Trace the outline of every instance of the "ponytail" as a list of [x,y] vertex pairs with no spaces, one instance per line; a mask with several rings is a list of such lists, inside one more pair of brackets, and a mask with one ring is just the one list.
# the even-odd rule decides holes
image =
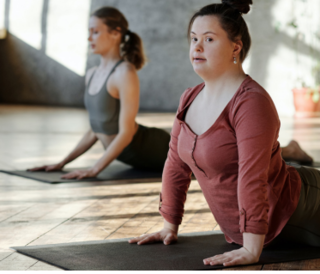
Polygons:
[[124,36],[123,34],[122,47],[122,55],[125,60],[133,64],[137,70],[141,69],[144,65],[146,61],[146,57],[144,53],[143,44],[141,38],[135,33],[128,30]]

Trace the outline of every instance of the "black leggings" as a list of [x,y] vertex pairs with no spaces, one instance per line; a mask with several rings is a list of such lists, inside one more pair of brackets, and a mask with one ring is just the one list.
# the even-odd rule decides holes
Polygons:
[[276,239],[310,245],[320,247],[320,171],[316,169],[306,167],[291,165],[295,167],[300,175],[302,181],[301,192],[297,208],[282,231]]
[[140,125],[131,142],[116,159],[124,163],[140,169],[145,169],[162,171],[166,160],[169,148],[170,137],[169,133],[161,129],[157,128],[152,128]]

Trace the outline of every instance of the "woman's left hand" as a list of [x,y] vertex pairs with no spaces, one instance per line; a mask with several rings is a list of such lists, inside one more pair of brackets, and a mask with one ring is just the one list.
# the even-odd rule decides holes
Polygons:
[[245,247],[239,248],[241,249],[230,251],[232,252],[227,252],[223,254],[204,259],[203,261],[205,265],[218,265],[229,266],[242,265],[251,264],[255,263],[259,261],[259,257],[257,257],[248,251]]
[[96,172],[95,172],[91,169],[87,170],[76,170],[66,174],[60,177],[63,179],[75,179],[79,180],[85,178],[92,178],[97,176]]

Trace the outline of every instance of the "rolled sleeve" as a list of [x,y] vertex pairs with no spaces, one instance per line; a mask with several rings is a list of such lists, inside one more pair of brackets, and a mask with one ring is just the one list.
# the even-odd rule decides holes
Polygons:
[[268,230],[268,224],[267,222],[263,222],[247,221],[246,214],[245,210],[243,208],[241,211],[240,209],[239,215],[240,223],[239,221],[240,228],[240,232],[242,233],[247,232],[255,234],[259,234],[263,235],[267,234]]

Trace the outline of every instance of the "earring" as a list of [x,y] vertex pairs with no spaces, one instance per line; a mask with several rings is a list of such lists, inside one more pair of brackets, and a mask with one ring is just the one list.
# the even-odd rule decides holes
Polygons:
[[235,56],[234,59],[234,64],[237,64],[237,60]]

